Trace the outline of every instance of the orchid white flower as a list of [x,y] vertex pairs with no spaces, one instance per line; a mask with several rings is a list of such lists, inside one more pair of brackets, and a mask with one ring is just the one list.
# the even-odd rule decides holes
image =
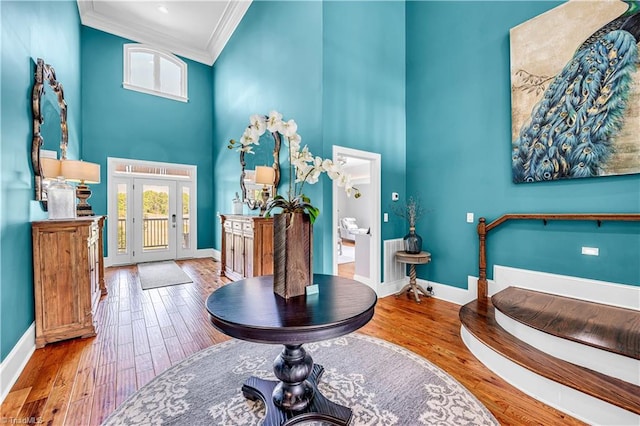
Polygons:
[[345,187],[349,182],[349,177],[345,174],[339,174],[338,176],[335,180],[339,188],[340,187]]
[[251,145],[259,145],[259,140],[260,136],[257,130],[252,126],[248,126],[242,136],[240,140],[241,145],[244,147]]
[[290,121],[284,122],[284,121],[281,123],[279,131],[285,136],[288,138],[291,137],[296,134],[297,130],[297,125],[293,119],[288,120]]
[[270,132],[278,132],[280,129],[282,121],[282,114],[276,111],[271,111],[266,121],[267,129]]
[[341,168],[338,164],[334,164],[331,159],[327,159],[323,161],[322,166],[323,169],[327,174],[331,180],[335,180],[339,176],[341,172]]
[[289,139],[289,150],[292,152],[299,152],[300,148],[300,144],[301,138],[300,136],[296,134],[297,138],[293,137]]
[[259,136],[260,136],[266,132],[267,128],[266,117],[262,115],[256,114],[255,114],[250,117],[250,126],[254,127],[257,131]]
[[305,161],[310,162],[312,162],[314,158],[312,153],[311,153],[306,145],[305,146],[302,151],[302,155]]
[[[267,131],[283,135],[289,149],[289,184],[288,199],[278,194],[267,204],[267,214],[275,207],[282,208],[284,212],[304,211],[309,214],[312,223],[320,212],[302,192],[305,183],[314,184],[318,181],[322,173],[327,173],[330,179],[334,180],[339,187],[343,187],[348,196],[354,195],[357,199],[360,195],[358,190],[352,186],[350,175],[344,172],[342,165],[334,162],[330,159],[323,159],[312,154],[306,145],[301,150],[301,137],[297,132],[297,123],[293,120],[284,121],[281,114],[274,110],[267,116],[256,114],[250,116],[250,123],[241,137],[238,151],[252,153],[253,145],[259,145],[259,139]],[[235,141],[231,140],[227,148],[232,148],[237,146]]]

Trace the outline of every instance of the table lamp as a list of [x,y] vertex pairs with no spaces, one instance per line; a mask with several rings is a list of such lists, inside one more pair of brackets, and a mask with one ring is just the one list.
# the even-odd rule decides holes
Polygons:
[[67,181],[80,182],[76,187],[76,196],[79,202],[76,207],[77,216],[93,216],[94,213],[90,205],[87,201],[91,194],[91,190],[87,184],[100,183],[100,165],[94,163],[86,162],[79,160],[63,160],[61,163],[61,172]]
[[53,158],[42,157],[40,160],[41,169],[42,173],[42,179],[55,179],[61,176],[61,161],[57,159]]
[[263,217],[266,211],[266,206],[270,196],[268,186],[273,186],[274,181],[275,177],[275,171],[273,167],[267,166],[257,166],[255,170],[255,184],[263,184],[262,193],[262,202],[260,205],[260,213]]
[[76,217],[75,200],[75,193],[73,187],[66,182],[61,169],[62,161],[54,158],[42,157],[40,160],[40,165],[43,181],[43,188],[45,188],[47,196],[47,210],[49,219],[72,219]]

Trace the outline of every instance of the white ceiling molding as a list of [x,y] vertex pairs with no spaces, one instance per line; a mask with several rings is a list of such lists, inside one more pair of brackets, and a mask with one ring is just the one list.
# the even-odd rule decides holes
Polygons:
[[[147,44],[174,54],[208,65],[213,65],[251,4],[251,0],[220,0],[178,1],[174,0],[162,1],[77,0],[78,7],[82,24],[115,35],[137,42]],[[169,13],[158,13],[158,5],[164,5]]]

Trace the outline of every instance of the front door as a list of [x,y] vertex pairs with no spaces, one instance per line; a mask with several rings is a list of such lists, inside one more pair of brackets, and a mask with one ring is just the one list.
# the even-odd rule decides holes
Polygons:
[[134,179],[133,183],[134,205],[133,209],[134,245],[134,258],[136,262],[144,262],[177,259],[177,238],[178,216],[176,194],[176,182],[172,180],[145,178],[147,179]]
[[189,258],[195,256],[197,249],[197,167],[189,165],[151,162],[138,160],[108,158],[107,162],[109,171],[108,180],[108,265],[120,265],[151,261]]

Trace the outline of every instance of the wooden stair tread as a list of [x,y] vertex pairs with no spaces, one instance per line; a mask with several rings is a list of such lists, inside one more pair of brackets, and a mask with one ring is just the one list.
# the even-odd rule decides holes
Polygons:
[[543,332],[559,337],[632,358],[640,360],[640,312],[634,310],[612,306],[515,287],[509,287],[493,295],[491,299],[494,307],[506,315],[513,319]]
[[577,390],[636,414],[640,414],[640,387],[627,382],[559,359],[545,353],[511,335],[499,326],[495,319],[495,308],[489,299],[484,303],[476,300],[464,305],[460,310],[459,314],[462,324],[473,336],[498,353],[515,363],[541,376]]

